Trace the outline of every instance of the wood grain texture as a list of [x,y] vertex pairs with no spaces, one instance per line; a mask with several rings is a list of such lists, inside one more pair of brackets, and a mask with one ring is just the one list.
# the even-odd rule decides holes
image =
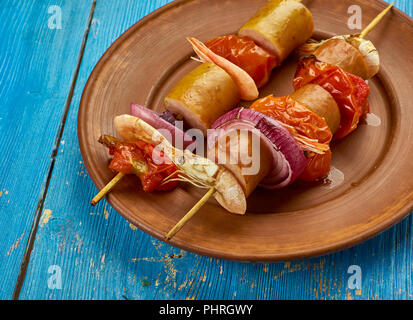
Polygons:
[[[0,144],[2,148],[0,167],[0,292],[0,299],[11,298],[38,203],[43,196],[44,186],[49,168],[57,130],[60,124],[65,103],[75,68],[92,1],[56,1],[0,1],[0,10]],[[62,9],[62,29],[49,29],[48,24],[50,16],[48,9],[55,4]]]
[[[96,191],[85,171],[77,144],[76,130],[77,110],[83,88],[90,73],[97,60],[116,37],[137,20],[163,3],[126,1],[121,4],[98,0],[95,15],[95,27],[90,34],[78,81],[45,204],[45,211],[40,223],[31,261],[21,295],[22,299],[58,299],[62,298],[77,299],[167,299],[380,299],[412,299],[412,217],[408,217],[396,226],[377,237],[353,248],[323,257],[290,262],[268,264],[231,262],[204,257],[180,250],[159,241],[132,227],[103,201],[95,208],[89,207],[89,201]],[[361,266],[363,274],[362,290],[350,290],[347,285],[348,278],[347,269],[352,264]],[[47,285],[49,265],[59,265],[62,269],[62,290],[50,290]]]

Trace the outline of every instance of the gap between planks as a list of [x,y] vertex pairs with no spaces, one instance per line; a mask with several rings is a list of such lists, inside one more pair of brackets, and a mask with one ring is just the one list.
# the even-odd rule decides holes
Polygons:
[[41,190],[34,218],[24,253],[16,283],[12,297],[14,301],[19,299],[20,292],[24,282],[27,270],[37,231],[45,199],[47,195],[48,189],[55,163],[57,153],[60,146],[60,142],[62,137],[71,103],[79,72],[91,25],[97,0],[93,0],[88,19],[87,26],[84,33],[75,70],[70,86],[67,98],[65,104],[62,117],[58,129],[50,159],[50,163],[47,172],[47,178]]

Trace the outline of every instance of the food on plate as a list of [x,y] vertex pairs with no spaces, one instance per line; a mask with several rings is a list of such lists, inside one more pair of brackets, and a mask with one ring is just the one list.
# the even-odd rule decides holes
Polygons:
[[314,99],[318,100],[320,92],[326,97],[322,104],[318,104],[316,109],[319,113],[312,110],[309,104],[305,104],[299,101],[292,95],[281,97],[268,96],[258,100],[251,105],[251,109],[262,113],[272,118],[277,120],[285,126],[296,140],[298,144],[305,153],[307,160],[306,168],[299,178],[300,180],[313,181],[325,177],[330,170],[331,154],[329,144],[332,138],[332,131],[324,117],[320,114],[335,114],[335,118],[340,116],[337,105],[332,97],[320,87],[316,86],[305,87],[297,96],[304,100],[311,103]]
[[[245,213],[246,205],[243,199],[249,196],[260,182],[265,188],[276,189],[291,184],[301,173],[305,169],[306,160],[303,152],[287,129],[278,122],[258,112],[249,109],[237,108],[219,118],[213,126],[218,134],[209,138],[209,143],[208,159],[195,155],[187,150],[183,150],[176,148],[157,130],[141,119],[128,115],[117,116],[114,120],[115,126],[120,136],[131,144],[142,143],[150,145],[156,152],[155,163],[163,157],[172,165],[176,166],[175,175],[165,177],[164,184],[179,181],[191,182],[196,185],[209,188],[215,187],[218,202],[230,212],[241,214]],[[229,162],[232,157],[223,157],[227,161],[221,165],[215,164],[214,160],[223,159],[218,153],[227,152],[237,156],[241,153],[252,149],[251,136],[258,133],[259,149],[259,154],[252,153],[254,157],[246,166],[250,165],[255,161],[259,161],[259,174],[246,175],[242,173],[242,164],[233,164]],[[235,133],[237,147],[226,148],[227,136]],[[243,192],[244,198],[240,196],[239,190]],[[247,146],[246,151],[240,146]]]
[[[218,119],[213,125],[213,134],[208,137],[208,157],[215,160],[224,159],[236,159],[237,161],[223,163],[222,165],[232,172],[243,187],[247,198],[258,184],[268,189],[278,189],[286,186],[292,183],[301,173],[305,167],[306,160],[303,152],[289,131],[279,122],[259,112],[250,109],[238,108],[227,113]],[[246,166],[240,153],[243,153],[246,159],[248,154],[254,158],[248,163],[248,167],[255,163],[259,165],[259,169],[257,173],[252,175],[247,175],[242,173]],[[252,150],[253,146],[251,139],[251,135],[258,135],[260,141],[259,148]],[[228,141],[234,141],[227,138],[235,135],[236,144],[229,145]],[[240,134],[240,132],[249,132],[249,134]]]
[[[255,189],[259,185],[269,189],[276,189],[284,187],[292,183],[302,172],[306,165],[306,159],[303,152],[289,132],[279,122],[256,111],[242,108],[237,108],[220,117],[213,125],[214,133],[208,137],[208,158],[214,161],[218,161],[225,175],[231,179],[219,179],[190,211],[167,233],[165,240],[170,240],[213,194],[221,205],[225,203],[216,196],[232,200],[231,205],[223,208],[231,208],[230,212],[241,213],[234,210],[231,206],[237,204],[238,198],[243,200],[242,214],[246,210],[245,203],[246,199]],[[253,173],[247,170],[256,166],[257,171]],[[235,187],[237,191],[235,199],[231,190]],[[242,158],[246,156],[250,161],[244,163]],[[234,145],[228,145],[228,141],[235,141]],[[217,184],[221,184],[221,193]],[[259,142],[254,144],[253,139]],[[221,164],[220,160],[225,159]],[[248,158],[249,153],[252,157]],[[242,191],[241,196],[240,187]]]
[[332,133],[335,134],[338,129],[340,122],[340,112],[336,102],[329,92],[318,85],[314,84],[308,84],[293,92],[290,97],[299,102],[303,104],[314,113],[323,119],[324,119]]
[[313,33],[314,25],[311,12],[298,0],[271,0],[263,7],[249,20],[242,26],[238,32],[239,36],[247,37],[251,39],[258,45],[267,50],[276,56],[280,62],[286,59],[292,51],[309,39]]
[[317,153],[321,154],[328,149],[328,145],[323,142],[319,142],[319,140],[331,140],[331,133],[325,120],[320,117],[303,104],[298,102],[290,96],[275,97],[271,95],[269,95],[254,102],[250,107],[250,109],[263,113],[282,123],[285,128],[290,131],[290,132],[304,151]]
[[348,72],[359,76],[365,79],[368,78],[367,64],[363,56],[360,51],[344,39],[330,39],[324,43],[318,48],[314,51],[314,55],[320,60],[337,66]]
[[[250,20],[239,30],[239,36],[231,35],[212,39],[205,44],[192,37],[187,37],[202,64],[178,82],[165,98],[165,108],[170,111],[183,117],[190,126],[201,130],[205,133],[214,121],[238,104],[239,100],[255,100],[259,96],[258,88],[267,83],[272,69],[280,64],[292,51],[311,37],[313,30],[313,22],[311,12],[297,0],[271,0]],[[213,109],[206,114],[205,110]]]
[[230,61],[226,59],[215,53],[199,40],[192,37],[188,37],[187,39],[191,44],[195,52],[198,56],[202,63],[207,63],[205,62],[213,63],[219,67],[220,67],[231,76],[232,80],[236,83],[241,99],[246,100],[253,100],[257,98],[259,94],[258,89],[255,83],[253,78],[244,70]]
[[130,108],[130,114],[141,119],[146,122],[150,125],[158,129],[161,133],[164,132],[166,133],[166,137],[173,145],[178,147],[184,149],[188,147],[195,142],[193,137],[187,134],[182,130],[185,128],[180,128],[175,125],[177,119],[174,114],[169,111],[159,114],[151,110],[146,107],[131,103]]
[[329,39],[319,41],[311,39],[297,50],[301,56],[314,55],[321,61],[338,66],[345,71],[365,79],[369,79],[376,75],[379,70],[380,62],[379,55],[377,50],[371,41],[364,39],[369,32],[378,24],[387,12],[391,9],[395,2],[395,0],[379,14],[360,34],[348,35],[341,35],[335,36]]
[[179,181],[171,181],[164,183],[166,177],[175,177],[177,172],[177,167],[172,163],[157,163],[156,158],[163,157],[162,151],[155,149],[154,145],[139,139],[132,141],[127,141],[115,138],[107,135],[104,135],[99,138],[99,142],[105,145],[109,150],[109,154],[113,156],[109,166],[112,171],[125,174],[134,174],[140,179],[142,187],[145,192],[162,191],[168,191],[177,187]]
[[[114,124],[122,140],[104,134],[98,141],[107,146],[112,157],[109,167],[118,174],[91,202],[95,205],[125,174],[134,174],[140,179],[144,192],[173,190],[181,181],[209,190],[202,198],[166,235],[167,240],[174,236],[212,195],[226,211],[238,214],[246,213],[246,200],[258,186],[268,189],[278,189],[288,186],[296,180],[314,181],[324,178],[330,170],[332,155],[330,144],[333,138],[342,139],[356,129],[360,119],[369,112],[369,85],[363,80],[373,77],[379,71],[379,55],[373,44],[364,38],[380,20],[393,4],[376,17],[361,34],[337,36],[322,41],[310,40],[314,28],[312,16],[308,9],[299,0],[271,0],[242,26],[237,35],[230,35],[214,38],[204,43],[193,37],[187,38],[202,63],[179,81],[165,97],[165,113],[159,114],[140,105],[131,104],[131,115],[115,116]],[[272,70],[281,64],[293,50],[302,45],[298,50],[301,57],[293,81],[294,92],[286,96],[276,97],[271,95],[258,99],[258,90],[268,82]],[[188,127],[200,129],[205,136],[208,132],[207,158],[194,154],[190,149],[196,139],[185,132],[183,126],[177,126],[177,119],[183,119]],[[255,100],[248,109],[236,107],[241,100]]]
[[230,212],[240,214],[244,214],[246,209],[245,195],[241,187],[232,174],[225,169],[206,158],[198,156],[189,151],[176,148],[156,129],[141,119],[126,114],[115,117],[114,122],[116,128],[120,136],[127,141],[141,141],[153,145],[161,154],[162,160],[172,162],[177,168],[177,176],[171,176],[164,180],[165,185],[171,181],[185,181],[204,188],[210,188],[214,187],[216,191],[214,195],[216,199],[224,208]]
[[[342,139],[356,129],[360,119],[366,116],[370,109],[368,99],[370,89],[365,79],[369,79],[378,73],[380,64],[378,52],[371,41],[363,39],[393,6],[394,1],[374,19],[360,34],[335,36],[329,39],[318,41],[311,39],[297,50],[301,56],[293,83],[296,90],[295,97],[305,103],[301,97],[297,97],[308,84],[318,85],[330,93],[336,102],[340,111],[340,119],[337,131],[332,130],[335,139]],[[323,99],[318,99],[318,103],[306,103],[309,105],[320,106]],[[329,121],[330,116],[318,114]],[[337,117],[333,117],[336,123]]]
[[205,44],[208,48],[216,54],[228,60],[247,72],[252,78],[258,88],[264,86],[268,81],[272,70],[280,63],[277,57],[268,51],[259,46],[252,40],[246,37],[242,37],[235,35],[227,35],[208,40]]
[[165,156],[162,151],[155,149],[154,145],[148,142],[138,139],[130,141],[120,139],[107,135],[103,135],[97,140],[102,144],[109,148],[109,154],[113,156],[108,166],[112,171],[117,172],[116,176],[103,188],[99,192],[91,201],[91,205],[95,205],[126,175],[136,175],[140,180],[142,187],[145,192],[162,191],[169,191],[177,187],[178,183],[176,180],[166,181],[168,179],[172,179],[177,177],[177,168],[172,162],[160,162],[156,159],[164,158]]
[[367,83],[360,78],[345,71],[339,67],[328,63],[319,61],[315,56],[310,56],[300,59],[293,83],[294,88],[298,89],[308,84],[316,84],[322,87],[329,92],[337,103],[340,111],[340,122],[338,130],[335,133],[335,138],[340,139],[346,136],[357,128],[360,118],[369,112],[369,107],[368,98],[370,89]]
[[379,70],[380,61],[378,52],[371,41],[363,39],[356,35],[345,35],[343,36],[336,36],[326,40],[318,41],[313,40],[305,44],[301,47],[298,50],[301,55],[308,55],[313,54],[321,61],[335,65],[341,68],[345,71],[353,74],[365,79],[371,79]]
[[235,107],[240,102],[240,97],[238,89],[230,75],[221,68],[212,63],[203,63],[180,80],[168,94],[165,99],[165,105],[166,109],[183,117],[190,127],[199,129],[206,135],[206,131],[219,116]]

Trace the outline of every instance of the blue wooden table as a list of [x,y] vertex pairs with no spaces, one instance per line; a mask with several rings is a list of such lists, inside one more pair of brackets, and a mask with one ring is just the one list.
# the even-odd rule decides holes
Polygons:
[[[411,215],[379,236],[353,248],[318,258],[270,264],[232,262],[204,257],[172,247],[144,233],[127,222],[104,201],[94,208],[88,205],[96,190],[85,169],[79,149],[77,137],[77,113],[82,92],[88,77],[100,57],[114,40],[136,21],[169,1],[165,0],[32,0],[28,1],[2,0],[0,5],[0,141],[2,152],[0,163],[0,299],[43,299],[412,299],[412,225],[413,219]],[[397,0],[396,7],[413,16],[413,0]],[[361,282],[356,286],[354,280],[361,272]]]

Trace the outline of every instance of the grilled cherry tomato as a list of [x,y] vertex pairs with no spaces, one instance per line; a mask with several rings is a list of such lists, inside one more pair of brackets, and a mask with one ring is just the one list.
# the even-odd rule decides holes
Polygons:
[[339,107],[341,116],[341,120],[339,128],[334,136],[339,139],[344,137],[354,130],[355,130],[358,124],[360,117],[364,115],[369,110],[367,98],[369,93],[368,85],[362,79],[348,73],[338,67],[318,60],[313,55],[300,60],[293,83],[294,88],[297,89],[309,83],[318,84],[328,91],[335,99]]
[[206,46],[215,53],[227,59],[247,72],[254,80],[258,88],[263,86],[268,82],[272,69],[279,65],[276,57],[266,50],[256,45],[254,41],[246,37],[241,37],[234,35],[228,35],[226,36],[218,37],[210,40],[205,43]]
[[273,118],[285,124],[292,126],[301,134],[311,139],[317,139],[321,143],[328,143],[331,141],[332,135],[325,121],[320,117],[305,106],[289,96],[277,97],[270,95],[254,102],[250,108],[272,117]]
[[135,174],[140,180],[144,191],[147,192],[173,190],[178,184],[177,180],[162,184],[167,177],[173,175],[177,170],[175,164],[171,163],[164,163],[158,164],[158,160],[155,163],[154,159],[162,159],[159,157],[164,157],[163,152],[158,150],[152,145],[140,140],[138,140],[132,143],[123,141],[109,136],[102,136],[98,141],[109,147],[109,153],[114,156],[109,165],[109,168],[117,172],[121,172],[125,174]]
[[[332,138],[332,134],[326,122],[320,117],[305,106],[289,96],[278,97],[268,96],[267,97],[257,100],[250,108],[269,116],[278,121],[286,125],[289,130],[297,140],[297,135],[292,129],[296,131],[301,136],[308,138],[307,143],[313,141],[315,150],[318,144],[322,144],[327,147]],[[306,168],[299,179],[307,181],[314,181],[327,175],[330,169],[331,157],[331,152],[328,146],[327,150],[322,150],[324,154],[317,154],[313,152],[306,152],[308,163]],[[301,147],[304,146],[298,141]]]
[[355,75],[346,72],[348,76],[353,84],[354,88],[354,95],[356,100],[359,107],[359,111],[361,114],[361,116],[365,116],[365,114],[369,113],[370,110],[369,105],[368,98],[370,91],[370,89],[367,83],[361,78]]
[[305,169],[298,179],[310,182],[315,181],[324,177],[329,173],[330,169],[332,155],[331,150],[327,150],[324,154],[316,154],[309,156],[307,156],[308,160],[307,165]]

